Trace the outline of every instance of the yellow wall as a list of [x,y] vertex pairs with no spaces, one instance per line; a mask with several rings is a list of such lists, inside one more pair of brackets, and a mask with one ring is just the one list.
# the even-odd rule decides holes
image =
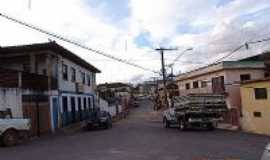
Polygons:
[[[262,82],[257,82],[241,85],[241,93],[242,109],[243,117],[241,118],[241,122],[243,130],[256,133],[270,135],[270,80]],[[255,100],[254,88],[267,88],[267,99],[260,100],[256,99]],[[253,113],[255,112],[261,112],[262,117],[254,117]]]

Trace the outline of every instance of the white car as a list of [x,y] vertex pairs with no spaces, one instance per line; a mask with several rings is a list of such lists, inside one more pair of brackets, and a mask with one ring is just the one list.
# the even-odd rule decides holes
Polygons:
[[31,128],[31,124],[29,119],[19,119],[11,118],[11,116],[7,116],[2,114],[0,114],[0,141],[6,146],[11,146],[16,145],[18,141],[20,138],[28,136],[28,134]]
[[270,142],[265,148],[264,152],[262,156],[261,160],[270,160]]

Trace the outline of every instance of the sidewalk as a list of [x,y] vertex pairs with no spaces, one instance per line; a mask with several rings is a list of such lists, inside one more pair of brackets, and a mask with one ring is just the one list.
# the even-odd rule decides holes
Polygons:
[[72,134],[77,132],[81,130],[82,130],[84,121],[80,121],[82,122],[72,123],[74,124],[69,124],[69,125],[62,128],[57,129],[55,133],[60,135],[61,134]]

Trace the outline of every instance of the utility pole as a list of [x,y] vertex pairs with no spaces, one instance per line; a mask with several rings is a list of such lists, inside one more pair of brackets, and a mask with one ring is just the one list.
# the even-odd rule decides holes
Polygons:
[[170,51],[177,50],[177,48],[163,48],[162,47],[154,49],[157,51],[160,51],[161,57],[161,64],[162,68],[161,68],[163,80],[163,87],[164,97],[165,103],[165,107],[168,107],[167,93],[166,80],[167,79],[165,67],[164,56],[164,51]]

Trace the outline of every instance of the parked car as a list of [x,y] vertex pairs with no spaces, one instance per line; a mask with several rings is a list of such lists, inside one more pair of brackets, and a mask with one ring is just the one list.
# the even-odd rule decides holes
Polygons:
[[93,112],[90,116],[90,118],[85,121],[84,127],[89,130],[91,130],[97,128],[103,128],[107,129],[112,128],[112,119],[110,114],[108,113],[110,112],[97,110]]
[[30,120],[28,119],[18,119],[12,118],[12,116],[10,110],[6,110],[8,111],[0,111],[0,140],[3,145],[8,146],[12,146],[17,144],[20,138],[21,139],[27,137],[28,137],[30,131],[31,125]]
[[270,142],[265,148],[265,149],[261,158],[261,160],[270,160]]
[[134,105],[132,106],[136,108],[139,107],[139,102],[135,100],[132,105]]

